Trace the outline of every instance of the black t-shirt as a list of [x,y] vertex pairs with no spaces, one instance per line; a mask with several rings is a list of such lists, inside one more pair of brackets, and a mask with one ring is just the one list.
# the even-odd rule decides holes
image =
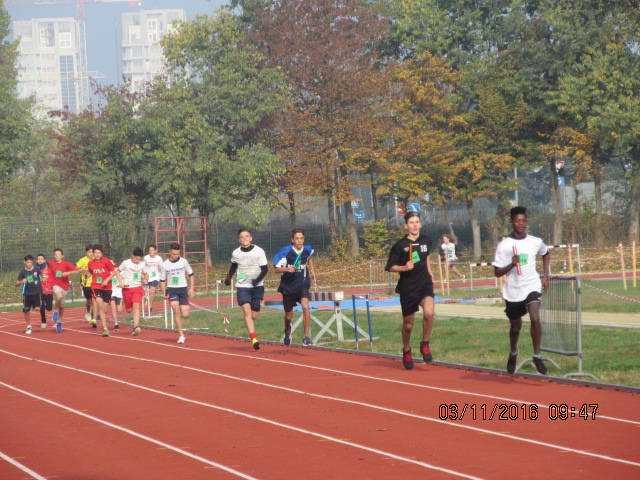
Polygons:
[[38,295],[41,293],[40,278],[40,274],[39,270],[35,268],[32,270],[27,270],[23,268],[18,275],[18,281],[25,279],[28,281],[22,286],[23,290],[22,289],[23,293],[27,295]]
[[406,236],[394,244],[391,248],[385,270],[389,271],[392,266],[397,265],[404,266],[409,259],[409,244],[412,243],[412,253],[414,265],[413,269],[409,271],[399,273],[399,280],[396,289],[397,293],[403,294],[433,283],[431,276],[428,271],[427,266],[427,258],[431,251],[431,240],[425,235],[421,234],[417,239],[412,242]]

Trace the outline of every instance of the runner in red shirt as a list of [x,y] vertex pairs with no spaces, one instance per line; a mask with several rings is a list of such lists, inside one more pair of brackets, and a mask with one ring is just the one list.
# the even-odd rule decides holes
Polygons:
[[37,259],[36,268],[38,268],[40,272],[41,282],[41,302],[40,307],[41,325],[42,329],[46,327],[46,311],[52,311],[53,307],[53,285],[49,276],[49,271],[47,262],[46,262],[44,254],[38,254]]
[[54,260],[48,261],[49,276],[49,280],[52,285],[52,289],[55,300],[55,310],[53,314],[52,320],[56,325],[56,330],[59,334],[62,330],[62,324],[64,309],[64,304],[67,292],[70,286],[69,279],[69,275],[81,272],[83,269],[78,269],[75,265],[65,260],[63,250],[57,247],[54,251]]
[[108,258],[104,256],[102,246],[95,244],[93,258],[88,264],[88,270],[92,277],[92,291],[97,304],[97,312],[103,326],[102,336],[109,336],[109,330],[107,324],[107,308],[111,300],[112,286],[111,278],[116,274],[115,264]]

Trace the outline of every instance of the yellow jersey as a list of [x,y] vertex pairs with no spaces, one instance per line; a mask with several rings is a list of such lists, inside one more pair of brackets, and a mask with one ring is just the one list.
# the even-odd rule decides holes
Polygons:
[[[88,272],[83,272],[81,278],[81,286],[86,287],[91,287],[92,283],[92,275]],[[90,260],[87,256],[80,258],[76,263],[76,266],[79,268],[86,269]]]

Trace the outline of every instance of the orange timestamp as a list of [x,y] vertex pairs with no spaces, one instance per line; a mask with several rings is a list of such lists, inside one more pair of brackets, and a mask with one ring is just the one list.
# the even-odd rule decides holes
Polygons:
[[466,403],[462,404],[454,403],[441,403],[438,408],[438,418],[443,421],[461,421],[466,418],[475,421],[513,421],[517,420],[526,421],[533,421],[543,418],[562,421],[576,418],[584,420],[596,420],[598,408],[598,403],[573,405],[562,403],[556,403],[540,406],[535,403],[500,403],[488,404]]

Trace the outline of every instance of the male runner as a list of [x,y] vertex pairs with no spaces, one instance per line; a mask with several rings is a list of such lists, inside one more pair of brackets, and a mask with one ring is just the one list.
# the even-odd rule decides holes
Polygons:
[[41,279],[41,299],[40,306],[41,328],[46,328],[46,311],[52,311],[53,305],[53,287],[49,273],[48,266],[44,254],[38,254],[37,257],[36,268],[39,270]]
[[[93,258],[88,265],[88,270],[92,277],[92,292],[94,300],[96,303],[96,311],[101,321],[102,329],[102,336],[105,337],[109,336],[109,330],[107,324],[107,306],[111,303],[112,285],[111,279],[116,273],[115,265],[112,260],[104,256],[102,245],[94,245],[93,250]],[[119,326],[116,322],[113,329],[118,332]]]
[[31,311],[40,307],[41,283],[39,270],[34,265],[34,260],[32,255],[26,255],[24,258],[24,266],[18,274],[16,285],[21,286],[23,297],[23,311],[25,323],[25,334],[29,335],[32,333],[31,318]]
[[133,249],[130,259],[124,260],[118,268],[119,272],[119,276],[122,281],[118,280],[119,285],[121,285],[124,305],[127,312],[133,311],[133,326],[132,335],[137,336],[140,332],[139,322],[140,322],[142,298],[144,293],[143,286],[147,279],[147,275],[145,265],[143,261],[144,252],[141,248],[137,247]]
[[240,246],[232,252],[231,265],[225,279],[225,285],[230,285],[231,278],[237,272],[237,300],[242,309],[246,326],[254,349],[259,350],[260,346],[255,331],[255,322],[259,314],[264,293],[264,285],[263,280],[268,271],[268,264],[264,250],[258,246],[252,244],[252,235],[250,230],[242,228],[238,232],[238,238]]
[[[177,242],[170,245],[169,257],[162,265],[163,269],[161,273],[161,287],[163,295],[169,300],[179,332],[178,344],[184,344],[186,340],[183,329],[183,324],[182,319],[187,320],[190,312],[189,299],[194,297],[195,277],[193,271],[188,261],[180,256],[180,246]],[[189,277],[189,287],[187,287],[187,277]]]
[[[522,316],[528,312],[531,325],[531,335],[534,351],[533,362],[538,372],[543,375],[548,372],[540,354],[541,334],[540,309],[542,290],[547,288],[549,280],[550,251],[540,238],[526,234],[528,225],[525,207],[518,206],[511,209],[510,213],[511,223],[513,230],[509,236],[502,239],[497,247],[493,264],[496,277],[505,276],[503,295],[506,305],[505,312],[510,322],[510,351],[507,364],[507,371],[511,374],[515,373],[518,350],[517,345],[522,323]],[[541,255],[543,259],[543,269],[544,275],[541,281],[536,269],[536,255]]]
[[148,254],[144,256],[144,263],[148,280],[148,290],[150,309],[151,310],[159,285],[161,276],[162,266],[164,259],[158,254],[156,245],[153,244],[148,246]]
[[399,272],[400,274],[396,290],[400,295],[400,299],[403,318],[402,336],[403,344],[403,365],[408,370],[413,368],[413,361],[410,342],[415,313],[422,307],[423,313],[423,338],[420,344],[420,349],[424,362],[428,363],[432,361],[432,355],[429,342],[434,320],[434,301],[433,276],[428,256],[431,252],[431,242],[428,237],[420,233],[421,225],[419,214],[415,212],[409,212],[404,216],[407,235],[395,243],[391,249],[385,269],[390,272]]
[[93,245],[90,244],[85,246],[85,256],[80,259],[76,262],[76,267],[84,270],[81,277],[81,284],[84,297],[86,302],[85,305],[85,319],[91,324],[93,328],[97,327],[95,308],[95,302],[93,302],[93,296],[91,287],[92,277],[86,270],[89,262],[93,259]]
[[64,310],[64,305],[66,298],[67,292],[70,288],[69,275],[81,272],[82,270],[77,268],[74,264],[65,260],[63,250],[57,247],[54,251],[54,260],[47,262],[49,274],[49,278],[52,288],[55,301],[54,310],[52,320],[56,325],[56,330],[59,334],[62,330],[62,326]]
[[303,311],[303,322],[304,330],[303,345],[307,346],[313,343],[310,336],[310,324],[311,320],[309,300],[310,296],[309,290],[312,280],[314,288],[318,287],[311,257],[315,250],[309,245],[304,245],[305,236],[303,229],[293,229],[291,239],[291,244],[280,249],[276,254],[273,260],[274,271],[282,274],[278,291],[283,295],[284,319],[284,345],[290,345],[291,339],[291,322],[293,315],[293,309],[298,302],[301,306]]

